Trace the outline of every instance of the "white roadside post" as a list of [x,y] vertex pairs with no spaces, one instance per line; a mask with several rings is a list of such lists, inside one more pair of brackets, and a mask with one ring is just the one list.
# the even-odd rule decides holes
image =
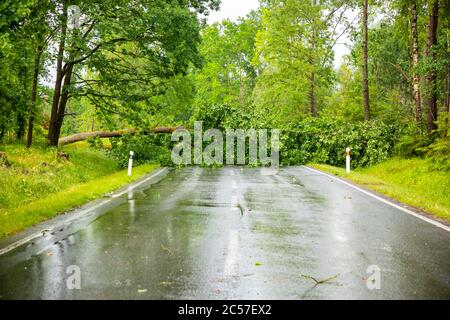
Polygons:
[[347,147],[346,150],[346,172],[349,173],[350,173],[350,148]]
[[131,176],[132,174],[132,170],[133,158],[134,152],[132,151],[130,151],[129,157],[128,172],[128,176]]

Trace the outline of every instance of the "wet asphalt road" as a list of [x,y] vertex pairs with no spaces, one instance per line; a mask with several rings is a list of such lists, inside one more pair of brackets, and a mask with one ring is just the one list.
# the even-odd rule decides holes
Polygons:
[[[0,256],[0,297],[4,299],[297,299],[450,299],[450,232],[435,226],[370,197],[335,180],[302,167],[283,168],[277,176],[260,175],[260,169],[229,167],[221,169],[193,168],[171,171],[164,180],[147,188],[126,194],[110,203],[105,213],[93,219],[80,219],[61,230]],[[70,265],[79,266],[81,274],[81,289],[67,289],[66,282],[69,276],[66,272]],[[367,267],[377,265],[381,272],[380,290],[369,290],[367,286]],[[320,280],[332,277],[330,281],[316,285],[312,277]]]

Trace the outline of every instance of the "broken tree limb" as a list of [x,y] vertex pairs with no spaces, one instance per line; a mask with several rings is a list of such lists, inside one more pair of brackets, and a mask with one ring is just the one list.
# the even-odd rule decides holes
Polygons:
[[301,276],[308,279],[313,280],[315,282],[315,286],[329,282],[336,279],[336,278],[340,276],[339,272],[338,274],[335,275],[328,278],[322,279],[321,280],[311,276],[303,274],[300,274],[300,276]]
[[[60,146],[86,140],[90,138],[103,138],[120,137],[127,134],[134,134],[138,131],[134,129],[124,129],[126,130],[108,131],[99,131],[80,133],[61,138],[60,138],[58,143]],[[181,128],[161,127],[157,127],[150,130],[154,133],[171,133],[178,129],[183,129]]]

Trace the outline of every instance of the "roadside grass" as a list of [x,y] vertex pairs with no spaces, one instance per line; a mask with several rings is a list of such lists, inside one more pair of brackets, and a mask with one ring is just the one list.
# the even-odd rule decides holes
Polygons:
[[367,188],[378,192],[393,198],[401,202],[418,208],[424,211],[446,220],[450,222],[450,172],[446,171],[439,171],[431,168],[426,160],[417,158],[413,159],[408,159],[394,158],[377,165],[367,168],[359,168],[347,174],[344,168],[340,168],[321,164],[308,164],[308,166],[331,173],[335,175],[352,181]]
[[69,161],[56,157],[57,150],[37,146],[28,150],[22,145],[14,145],[0,146],[0,150],[6,153],[9,165],[0,165],[0,238],[8,236],[21,230],[88,202],[131,182],[156,169],[160,165],[144,165],[133,168],[133,177],[127,177],[127,170],[119,170],[116,161],[107,157],[105,151],[89,148],[85,141],[71,145],[65,146],[62,150],[70,155]]

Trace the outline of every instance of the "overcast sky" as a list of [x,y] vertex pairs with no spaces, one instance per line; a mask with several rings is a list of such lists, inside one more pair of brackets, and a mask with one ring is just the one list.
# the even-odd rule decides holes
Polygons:
[[[212,12],[208,18],[209,23],[219,22],[225,19],[229,19],[234,21],[240,17],[244,17],[252,10],[256,10],[259,6],[259,0],[222,0],[220,10],[216,12]],[[335,55],[335,67],[337,67],[341,64],[343,56],[349,52],[348,48],[346,47],[344,43],[348,42],[348,39],[344,36],[339,39],[338,44],[334,47]]]

